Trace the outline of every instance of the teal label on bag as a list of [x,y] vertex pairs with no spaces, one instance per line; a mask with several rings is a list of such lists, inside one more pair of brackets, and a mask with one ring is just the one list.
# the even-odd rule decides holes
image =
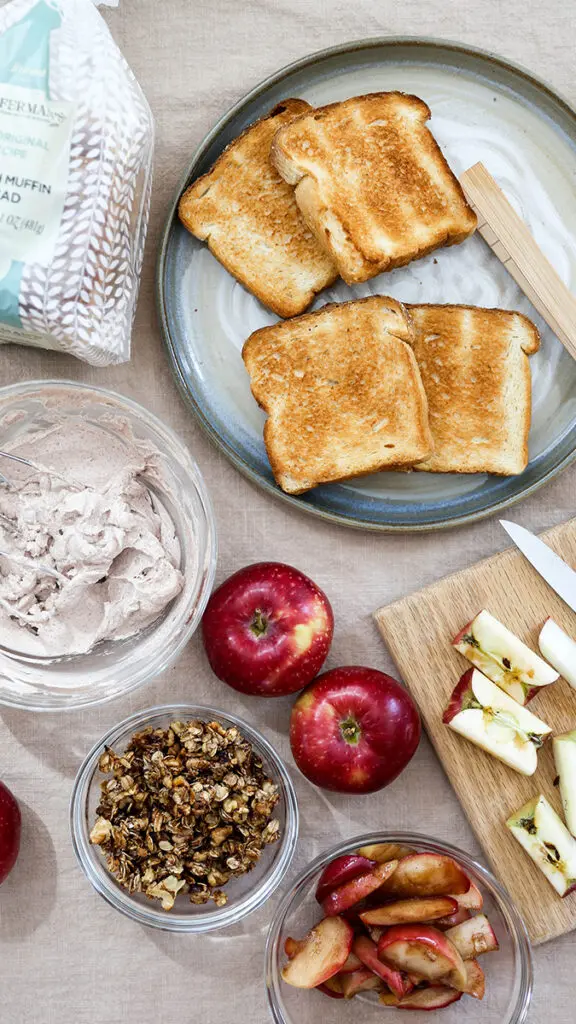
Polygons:
[[72,103],[49,98],[50,34],[61,25],[61,16],[54,7],[41,0],[24,17],[0,35],[0,320],[12,326],[21,326],[18,310],[20,281],[25,263],[47,265],[53,257],[65,201],[74,108]]

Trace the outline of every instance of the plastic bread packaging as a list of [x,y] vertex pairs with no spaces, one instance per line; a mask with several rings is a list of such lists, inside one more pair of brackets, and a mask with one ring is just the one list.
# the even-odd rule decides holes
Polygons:
[[[13,0],[0,10],[0,342],[13,342],[66,352],[92,364],[103,366],[128,360],[149,209],[153,144],[153,120],[147,101],[92,0]],[[101,0],[114,7],[114,0]]]

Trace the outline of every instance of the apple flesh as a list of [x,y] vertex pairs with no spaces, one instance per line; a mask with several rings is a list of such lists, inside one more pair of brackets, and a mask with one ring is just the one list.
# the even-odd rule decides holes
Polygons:
[[501,690],[497,685],[476,669],[469,669],[461,678],[453,693],[443,716],[443,722],[455,731],[523,775],[531,776],[537,768],[537,751],[552,731],[547,725]]
[[540,794],[528,802],[509,818],[506,824],[513,834],[558,893],[563,897],[576,890],[576,841],[544,796]]
[[339,972],[346,962],[351,951],[354,933],[349,923],[341,918],[335,917],[324,919],[310,931],[304,940],[297,942],[298,949],[282,970],[282,977],[285,982],[297,988],[312,989],[325,982]]
[[483,898],[482,894],[474,882],[470,882],[470,886],[466,893],[459,894],[455,894],[454,898],[455,898],[460,907],[472,910],[482,910],[483,906]]
[[363,964],[381,979],[399,999],[411,990],[413,984],[398,970],[382,961],[379,955],[379,947],[366,936],[359,935],[353,940],[353,951]]
[[381,887],[393,874],[398,864],[397,860],[379,864],[369,872],[355,878],[329,893],[322,902],[322,907],[326,917],[339,915],[353,906]]
[[465,985],[458,990],[477,999],[483,999],[485,992],[485,976],[483,970],[475,959],[464,960],[466,975]]
[[343,999],[344,997],[340,975],[336,975],[331,978],[317,986],[316,985],[317,990],[331,998],[339,999]]
[[0,781],[0,884],[7,878],[15,864],[19,853],[21,832],[21,815],[18,803],[12,793],[4,784]]
[[457,910],[452,914],[438,919],[434,921],[435,926],[443,930],[447,930],[471,918],[471,912],[466,907],[459,906]]
[[446,934],[429,925],[411,924],[391,927],[382,936],[378,945],[378,955],[381,960],[400,971],[415,973],[430,982],[450,979],[449,983],[459,988],[466,982],[466,972],[461,955]]
[[420,738],[420,720],[414,703],[407,692],[391,677],[374,669],[352,666],[332,670],[322,675],[307,687],[295,702],[291,716],[290,737],[292,752],[297,765],[304,775],[316,785],[339,792],[368,793],[382,788],[394,780],[406,766],[415,752]]
[[357,851],[359,855],[379,863],[402,858],[407,856],[415,852],[412,848],[401,844],[389,843],[380,843],[363,846]]
[[354,997],[358,992],[365,991],[379,991],[384,987],[380,978],[367,968],[363,967],[351,973],[341,976],[341,987],[344,998],[349,999]]
[[376,862],[363,856],[353,855],[346,855],[337,858],[328,865],[321,874],[316,891],[316,899],[320,904],[333,890],[359,876],[371,871],[375,866]]
[[560,792],[566,824],[572,835],[576,837],[576,730],[554,737],[553,742],[554,759],[559,782]]
[[460,924],[448,930],[445,935],[459,952],[464,961],[471,960],[482,954],[498,950],[499,946],[496,936],[488,919],[485,915],[479,914]]
[[454,915],[458,910],[458,905],[455,899],[450,897],[423,897],[392,902],[360,913],[360,919],[366,924],[381,926],[391,926],[397,924],[427,922],[450,915]]
[[555,682],[559,674],[486,610],[482,611],[462,629],[452,642],[454,647],[485,675],[519,703],[523,705],[532,697],[537,689]]
[[442,985],[432,985],[425,988],[415,990],[399,1001],[394,997],[384,993],[378,998],[382,1004],[405,1010],[413,1010],[430,1011],[443,1008],[461,999],[462,993]]
[[576,642],[563,631],[552,619],[548,617],[539,635],[539,647],[542,654],[569,684],[572,688],[576,689]]
[[211,595],[202,620],[203,641],[212,670],[221,680],[242,693],[269,697],[286,695],[302,689],[316,676],[325,660],[332,641],[334,623],[332,609],[326,596],[316,584],[299,570],[281,563],[263,562],[247,566],[230,577]]
[[456,893],[466,893],[470,887],[470,880],[459,865],[451,857],[430,853],[411,854],[399,861],[396,870],[387,881],[383,890],[387,895],[415,898],[431,896],[452,896]]

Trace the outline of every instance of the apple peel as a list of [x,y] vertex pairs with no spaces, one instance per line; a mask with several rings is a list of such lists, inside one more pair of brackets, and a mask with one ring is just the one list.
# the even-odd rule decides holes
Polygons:
[[378,889],[394,874],[399,862],[394,860],[377,865],[373,870],[355,878],[330,892],[322,902],[322,908],[326,917],[337,916],[348,910],[367,896]]
[[400,999],[412,989],[412,983],[397,970],[387,964],[382,962],[379,956],[379,947],[366,936],[356,936],[353,945],[353,951],[368,968],[387,984],[392,993]]
[[378,956],[382,960],[398,970],[417,974],[432,983],[449,977],[459,989],[466,981],[466,970],[460,953],[448,935],[429,925],[411,924],[390,927],[380,939],[378,946]]
[[320,905],[326,897],[334,890],[357,877],[370,872],[376,867],[376,860],[359,855],[352,854],[339,857],[334,860],[323,870],[318,882],[315,896]]

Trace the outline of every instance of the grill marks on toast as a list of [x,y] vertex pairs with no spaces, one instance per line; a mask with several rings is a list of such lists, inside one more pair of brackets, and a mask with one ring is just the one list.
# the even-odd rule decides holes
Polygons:
[[531,375],[528,356],[539,349],[539,334],[533,323],[522,314],[509,311],[460,306],[410,305],[409,309],[415,330],[414,350],[427,396],[431,428],[434,441],[434,453],[425,461],[413,468],[430,472],[517,474],[523,471],[528,461],[528,438],[531,414]]
[[275,478],[285,492],[297,494],[320,484],[374,472],[396,465],[412,464],[432,452],[426,400],[417,364],[407,339],[411,338],[410,322],[400,302],[378,296],[350,303],[328,305],[316,313],[254,332],[245,344],[242,354],[250,376],[253,395],[268,415],[263,435]]
[[407,263],[441,246],[461,242],[476,228],[476,219],[426,123],[431,115],[428,106],[418,98],[393,91],[358,97],[304,113],[278,132],[272,144],[272,160],[285,179],[295,186],[295,196],[305,219],[348,283],[363,281],[379,273]]
[[195,181],[182,196],[179,206],[179,216],[186,228],[199,239],[206,241],[215,257],[262,302],[280,316],[288,317],[303,312],[317,293],[337,279],[337,271],[331,259],[322,249],[304,222],[295,201],[293,189],[283,181],[269,159],[271,142],[277,130],[311,108],[305,101],[289,98],[272,110],[268,116],[252,125],[225,150],[208,173]]

